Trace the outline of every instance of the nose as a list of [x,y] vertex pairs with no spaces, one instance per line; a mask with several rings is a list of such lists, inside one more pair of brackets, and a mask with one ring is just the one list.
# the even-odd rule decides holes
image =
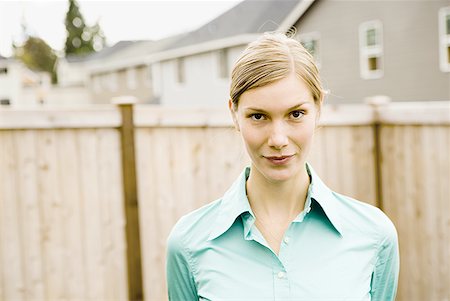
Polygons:
[[281,149],[286,146],[287,146],[289,141],[288,138],[287,133],[282,122],[274,122],[272,127],[270,130],[270,135],[268,141],[268,145],[276,149]]

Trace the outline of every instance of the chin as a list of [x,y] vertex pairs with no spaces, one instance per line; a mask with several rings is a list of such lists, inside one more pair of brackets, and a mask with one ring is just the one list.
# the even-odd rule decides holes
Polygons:
[[293,172],[295,171],[289,169],[281,170],[276,170],[270,169],[272,170],[263,169],[263,174],[266,179],[271,182],[281,182],[289,180],[295,177],[298,173],[299,172]]

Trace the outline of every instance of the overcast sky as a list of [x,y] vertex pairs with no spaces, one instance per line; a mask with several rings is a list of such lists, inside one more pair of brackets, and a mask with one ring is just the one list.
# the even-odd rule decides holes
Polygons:
[[[195,29],[211,20],[243,0],[160,0],[133,1],[101,0],[78,0],[81,12],[87,24],[92,25],[98,20],[106,36],[109,46],[121,40],[159,39],[171,35]],[[42,38],[53,48],[57,50],[62,50],[65,42],[65,30],[64,21],[68,6],[68,0],[38,1],[10,1],[0,0],[0,55],[9,57],[12,53],[11,47],[12,41],[21,42],[21,23],[23,18],[31,33]]]

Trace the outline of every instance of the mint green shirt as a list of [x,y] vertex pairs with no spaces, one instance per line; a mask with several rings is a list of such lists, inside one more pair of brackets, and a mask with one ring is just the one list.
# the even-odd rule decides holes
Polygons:
[[384,301],[395,300],[399,268],[399,261],[397,235],[394,225],[380,209],[332,191],[324,184],[308,163],[307,168],[311,181],[304,209],[290,225],[285,234],[278,257],[271,249],[255,225],[255,218],[246,196],[246,182],[251,168],[246,168],[223,197],[181,218],[174,227],[168,239],[167,264],[167,278],[169,301],[205,300],[220,301],[280,300],[311,301],[363,300]]

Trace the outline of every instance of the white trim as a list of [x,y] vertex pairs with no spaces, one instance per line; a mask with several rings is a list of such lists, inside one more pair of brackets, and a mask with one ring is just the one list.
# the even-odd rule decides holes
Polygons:
[[300,2],[283,21],[279,27],[278,26],[278,31],[285,32],[287,32],[300,18],[313,3],[316,0],[301,0]]
[[315,52],[313,56],[316,64],[319,69],[321,66],[321,49],[320,44],[321,36],[319,32],[318,31],[314,31],[314,32],[303,33],[298,35],[297,37],[298,41],[302,43],[302,41],[306,42],[308,41],[315,40],[316,42],[316,47]]
[[450,15],[450,6],[446,7],[439,8],[439,25],[438,23],[439,31],[439,58],[440,70],[443,72],[450,72],[450,61],[448,47],[450,47],[450,32],[448,35],[446,32],[447,28],[446,20],[446,16]]
[[[374,20],[370,21],[364,22],[359,25],[359,45],[360,67],[360,74],[361,78],[366,79],[377,79],[383,77],[384,73],[384,62],[383,55],[384,57],[383,44],[383,31],[382,22],[379,20]],[[376,45],[367,46],[367,30],[374,29],[376,33]],[[375,70],[369,70],[368,63],[368,59],[374,57],[378,59],[378,65],[379,69]]]

